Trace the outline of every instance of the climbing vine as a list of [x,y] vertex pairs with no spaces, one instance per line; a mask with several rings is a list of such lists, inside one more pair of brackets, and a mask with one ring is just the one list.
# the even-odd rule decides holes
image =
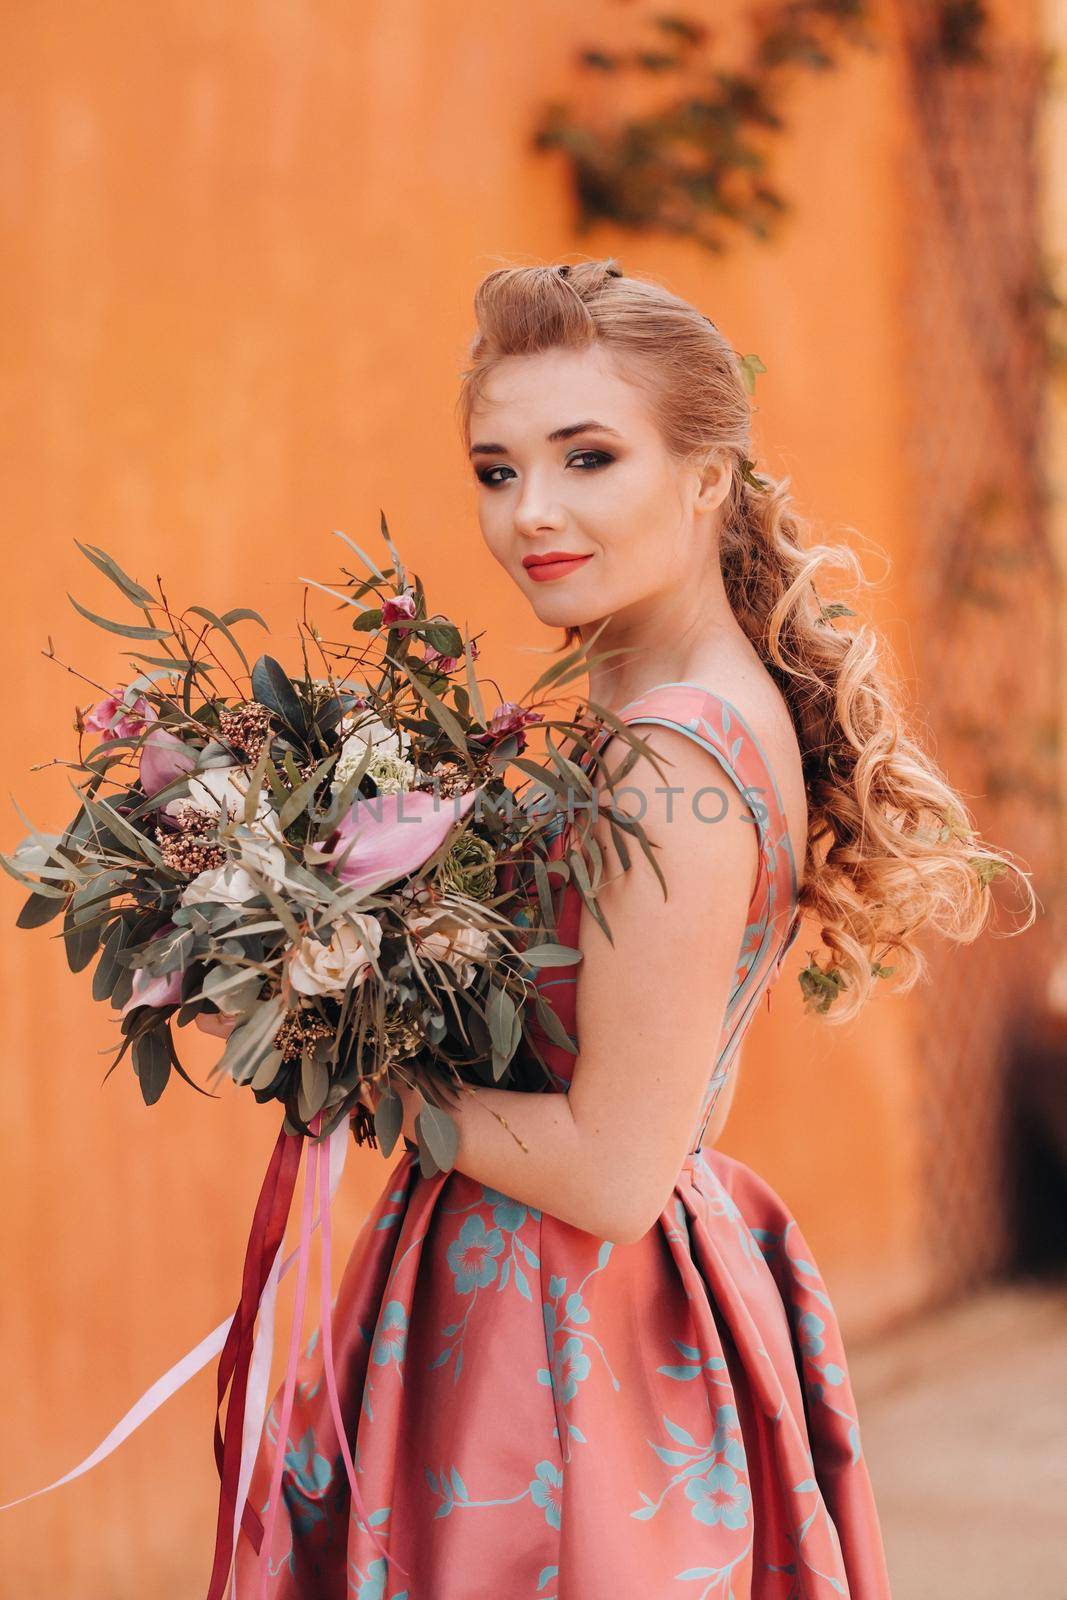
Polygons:
[[[580,234],[600,220],[638,230],[688,236],[710,251],[721,252],[736,229],[767,240],[792,206],[774,180],[773,147],[788,127],[783,107],[792,80],[800,72],[824,73],[837,65],[842,46],[878,51],[875,6],[865,0],[781,0],[752,13],[752,46],[745,66],[728,68],[719,60],[716,34],[700,17],[658,11],[646,18],[653,39],[630,50],[588,46],[579,51],[579,68],[591,75],[664,79],[671,88],[654,110],[631,114],[598,108],[591,120],[558,100],[547,105],[533,137],[536,149],[561,151],[569,160],[579,212],[577,227]],[[983,60],[986,8],[979,0],[945,0],[928,8],[928,57],[947,66]]]

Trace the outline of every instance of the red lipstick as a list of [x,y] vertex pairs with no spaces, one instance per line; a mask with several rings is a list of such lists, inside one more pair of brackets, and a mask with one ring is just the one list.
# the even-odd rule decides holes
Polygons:
[[561,577],[575,570],[591,558],[591,555],[574,555],[561,551],[548,551],[523,557],[523,566],[535,581],[542,582]]

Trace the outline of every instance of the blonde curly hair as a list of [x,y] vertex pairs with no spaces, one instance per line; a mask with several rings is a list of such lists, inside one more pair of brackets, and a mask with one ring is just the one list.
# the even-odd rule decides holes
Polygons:
[[[476,325],[457,403],[457,418],[468,450],[472,409],[498,362],[516,355],[599,344],[643,385],[669,453],[687,465],[719,452],[733,467],[731,490],[722,507],[718,555],[731,608],[790,707],[803,762],[810,816],[800,905],[818,927],[829,957],[821,966],[814,954],[799,978],[808,1008],[843,1024],[871,998],[876,978],[897,974],[897,991],[908,992],[928,970],[916,938],[927,925],[959,943],[975,941],[991,916],[993,879],[1009,871],[1017,876],[1030,911],[1019,933],[1034,922],[1037,902],[1026,870],[980,841],[965,802],[908,728],[897,676],[886,669],[888,646],[868,625],[847,626],[856,612],[842,603],[823,604],[813,581],[825,568],[842,567],[853,575],[857,589],[872,587],[850,546],[808,543],[808,525],[792,505],[788,477],[778,480],[752,471],[751,412],[743,360],[708,317],[658,283],[629,276],[611,258],[571,264],[502,267],[485,275],[474,294]],[[560,648],[569,650],[581,635],[571,627]]]

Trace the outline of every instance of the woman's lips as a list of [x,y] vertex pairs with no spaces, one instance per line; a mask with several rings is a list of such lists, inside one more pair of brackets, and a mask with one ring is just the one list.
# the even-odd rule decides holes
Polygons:
[[571,558],[535,563],[526,568],[527,573],[534,581],[541,582],[547,581],[564,576],[579,567],[591,558],[590,554]]

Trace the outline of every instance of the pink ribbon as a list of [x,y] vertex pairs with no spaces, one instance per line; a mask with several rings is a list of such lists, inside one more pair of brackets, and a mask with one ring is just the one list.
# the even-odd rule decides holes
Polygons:
[[[295,1179],[292,1148],[282,1142],[295,1139],[297,1166],[304,1137],[280,1134],[262,1189],[247,1253],[245,1283],[264,1282],[251,1320],[244,1291],[239,1309],[176,1363],[143,1394],[89,1456],[57,1481],[0,1506],[0,1512],[60,1487],[93,1469],[221,1352],[220,1372],[242,1373],[248,1378],[236,1408],[232,1389],[226,1417],[226,1438],[240,1440],[239,1457],[230,1446],[230,1487],[224,1479],[220,1500],[219,1530],[227,1527],[228,1536],[216,1542],[230,1551],[220,1578],[223,1586],[231,1572],[239,1528],[244,1527],[260,1557],[261,1594],[264,1588],[295,1386],[313,1231],[322,1223],[321,1314],[325,1374],[331,1409],[355,1505],[381,1554],[390,1557],[371,1526],[357,1486],[338,1396],[332,1340],[330,1209],[345,1163],[349,1125],[343,1118],[330,1137],[309,1148],[299,1246],[281,1263],[281,1233],[277,1232],[278,1213],[283,1204],[287,1217],[286,1167]],[[297,1293],[283,1396],[283,1422],[279,1429],[267,1525],[263,1527],[247,1499],[252,1470],[261,1443],[273,1344],[277,1286],[296,1263],[298,1267]],[[216,1449],[225,1467],[226,1452],[216,1416]],[[319,1169],[319,1214],[313,1218],[316,1163]],[[324,1113],[318,1113],[312,1132],[320,1132]],[[252,1319],[256,1324],[254,1340],[248,1348]],[[408,1572],[394,1557],[399,1572]]]
[[[323,1216],[320,1269],[321,1277],[321,1300],[320,1319],[326,1382],[333,1419],[348,1477],[353,1503],[368,1532],[388,1564],[390,1557],[373,1528],[357,1486],[337,1389],[332,1340],[332,1310],[330,1297],[331,1277],[331,1236],[330,1217],[327,1209]],[[319,1147],[320,1186],[326,1180],[328,1153],[324,1144]],[[396,1557],[392,1559],[401,1573],[408,1575],[408,1571]]]
[[[252,1356],[254,1323],[287,1222],[304,1142],[302,1135],[288,1133],[282,1127],[258,1199],[244,1261],[241,1296],[220,1357],[217,1379],[217,1410],[215,1424],[215,1457],[221,1481],[214,1556],[207,1600],[222,1600],[234,1550],[233,1527],[242,1459],[248,1375]],[[246,1503],[242,1511],[242,1521],[253,1547],[258,1551],[263,1528],[253,1508]],[[227,1386],[230,1390],[224,1436],[217,1417]],[[302,1237],[300,1264],[306,1275],[305,1242]],[[309,1239],[311,1216],[307,1220]]]
[[[281,1415],[278,1428],[269,1499],[258,1552],[260,1557],[259,1580],[259,1600],[265,1600],[270,1569],[270,1553],[294,1396],[310,1256],[311,1223],[314,1200],[316,1162],[309,1153],[305,1168],[305,1186],[294,1305],[290,1334],[290,1342]],[[317,1133],[323,1116],[320,1112],[311,1125],[312,1133]]]

